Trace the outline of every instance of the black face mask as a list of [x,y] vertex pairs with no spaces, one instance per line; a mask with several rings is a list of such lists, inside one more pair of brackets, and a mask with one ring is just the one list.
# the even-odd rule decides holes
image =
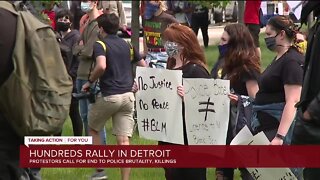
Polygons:
[[58,22],[56,24],[56,28],[58,32],[62,31],[63,32],[67,31],[70,27],[71,23],[69,22],[70,23]]
[[277,34],[275,35],[277,36],[265,38],[265,42],[267,47],[270,51],[275,51],[275,50],[277,46],[276,41],[276,37],[277,37],[279,33]]

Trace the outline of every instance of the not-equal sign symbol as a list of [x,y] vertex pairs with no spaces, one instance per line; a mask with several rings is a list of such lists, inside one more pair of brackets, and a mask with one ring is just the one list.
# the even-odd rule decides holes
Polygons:
[[207,115],[208,111],[211,112],[215,113],[215,110],[213,109],[209,109],[209,105],[215,106],[214,105],[214,103],[212,102],[210,102],[210,98],[209,96],[208,101],[204,102],[199,102],[199,105],[206,105],[206,108],[204,109],[200,109],[197,111],[201,112],[205,112],[205,122],[207,119]]

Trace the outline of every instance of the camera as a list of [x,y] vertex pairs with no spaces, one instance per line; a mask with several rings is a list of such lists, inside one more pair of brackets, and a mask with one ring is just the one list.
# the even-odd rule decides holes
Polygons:
[[89,99],[87,100],[91,103],[95,103],[96,101],[96,96],[98,92],[97,92],[93,89],[88,90],[90,91],[77,93],[72,93],[72,97],[73,97],[78,100],[83,99]]

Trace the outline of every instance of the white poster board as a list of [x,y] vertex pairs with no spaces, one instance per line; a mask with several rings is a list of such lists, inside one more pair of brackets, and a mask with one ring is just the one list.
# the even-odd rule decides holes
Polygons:
[[136,76],[136,81],[139,89],[136,95],[136,103],[138,127],[139,133],[141,137],[148,139],[173,143],[180,144],[184,144],[183,135],[182,105],[182,99],[177,93],[177,87],[182,84],[182,71],[178,70],[170,70],[149,68],[141,67],[137,67]]
[[[297,180],[297,179],[294,174],[293,174],[289,168],[247,168],[252,177],[256,180]],[[270,142],[263,132],[261,132],[253,136],[249,130],[247,126],[245,126],[237,135],[233,140],[232,139],[231,145],[268,145],[271,143]]]
[[193,145],[225,145],[226,141],[229,118],[230,100],[227,96],[229,92],[229,81],[227,80],[204,79],[194,78],[183,79],[184,88],[185,92],[185,115],[188,144]]
[[302,5],[302,1],[287,1],[288,4],[290,8],[291,12],[293,12],[298,20],[300,20],[301,16]]

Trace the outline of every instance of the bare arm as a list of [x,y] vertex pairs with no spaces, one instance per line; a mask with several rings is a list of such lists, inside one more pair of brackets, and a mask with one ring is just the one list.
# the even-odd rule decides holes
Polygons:
[[[255,98],[255,96],[259,89],[258,84],[256,80],[248,80],[250,81],[246,81],[246,86],[247,92],[249,96],[250,97]],[[227,95],[230,99],[232,104],[237,104],[238,100],[238,95],[231,93]]]
[[[296,112],[295,104],[299,101],[301,92],[301,85],[284,85],[285,95],[285,104],[280,123],[277,133],[283,136],[285,136],[287,133],[292,123],[295,116]],[[284,142],[278,143],[280,139],[279,140],[276,136],[271,143],[271,144],[276,145],[280,145]]]
[[259,89],[258,82],[255,80],[250,80],[246,82],[246,86],[249,97],[255,98],[256,94],[257,93]]
[[97,56],[96,59],[96,64],[89,78],[89,81],[85,83],[82,87],[81,91],[88,91],[90,86],[91,86],[91,83],[89,82],[94,82],[101,76],[102,76],[106,68],[106,57],[104,56]]
[[106,57],[104,56],[97,56],[96,60],[96,64],[89,78],[90,81],[93,82],[97,80],[100,76],[102,76],[106,68]]

